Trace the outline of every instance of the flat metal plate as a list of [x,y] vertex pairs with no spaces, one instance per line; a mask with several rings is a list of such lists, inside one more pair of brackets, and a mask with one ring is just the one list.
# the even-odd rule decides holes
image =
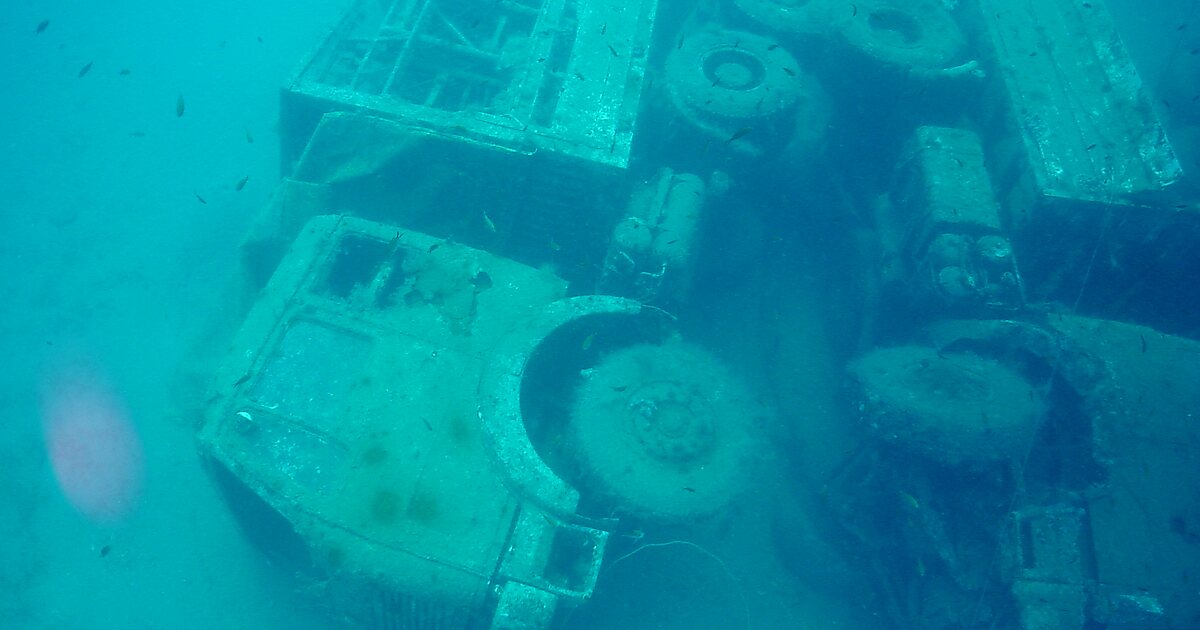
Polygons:
[[285,99],[313,102],[324,111],[361,111],[472,137],[485,136],[514,150],[526,145],[621,168],[628,165],[657,0],[506,0],[499,2],[476,0],[360,0],[309,58],[286,91]]
[[392,589],[463,610],[475,610],[485,602],[507,548],[522,499],[509,491],[486,442],[478,416],[478,382],[492,347],[565,292],[565,283],[551,275],[472,248],[361,219],[325,216],[310,221],[246,318],[216,379],[218,390],[199,433],[202,448],[287,519],[320,557],[336,557],[336,568],[375,578]]
[[1158,193],[1181,177],[1181,169],[1136,71],[1102,1],[1087,3],[1074,0],[980,0],[980,7],[1012,119],[1040,194],[1071,199],[1107,202]]

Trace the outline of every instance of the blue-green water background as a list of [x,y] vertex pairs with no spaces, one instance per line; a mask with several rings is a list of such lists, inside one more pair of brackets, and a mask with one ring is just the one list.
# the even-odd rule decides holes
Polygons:
[[[0,627],[67,628],[323,628],[309,601],[245,542],[196,458],[191,420],[181,405],[177,374],[189,359],[191,344],[222,303],[226,279],[235,272],[237,244],[278,179],[278,88],[344,8],[346,1],[238,2],[39,2],[8,0],[0,12],[0,285]],[[44,450],[38,399],[46,374],[59,364],[84,360],[103,373],[124,402],[145,449],[145,486],[138,509],[119,523],[100,526],[82,517],[59,495]],[[1113,1],[1112,9],[1148,86],[1170,101],[1185,102],[1200,91],[1200,56],[1194,55],[1200,23],[1178,32],[1193,3]],[[1197,124],[1194,101],[1191,112],[1173,111],[1178,123]],[[187,104],[184,117],[174,111],[180,94]],[[245,189],[234,191],[235,182],[249,176]]]

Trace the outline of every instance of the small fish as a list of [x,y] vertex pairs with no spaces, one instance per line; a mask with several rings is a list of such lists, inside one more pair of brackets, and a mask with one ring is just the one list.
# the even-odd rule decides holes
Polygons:
[[1146,353],[1148,348],[1146,339],[1144,335],[1140,334],[1141,352]]
[[670,245],[674,244],[678,242],[678,239],[673,239],[666,242],[666,245]]
[[196,192],[193,193],[198,202],[206,206],[208,202],[200,195]]
[[178,95],[175,110],[177,117],[181,117],[184,115],[186,107],[184,98],[182,94]]
[[245,129],[245,138],[247,142],[247,143],[252,144],[254,143],[254,137],[249,129]]
[[431,253],[440,247],[441,243],[434,243],[428,248],[427,253]]
[[744,137],[752,131],[752,127],[742,127],[733,133],[725,142],[726,146]]
[[600,33],[601,35],[605,35],[607,30],[607,23],[603,23]]
[[904,504],[913,509],[919,509],[920,505],[916,498],[912,495],[902,490],[901,489],[898,493],[901,500]]
[[1085,147],[1085,151],[1090,151],[1094,149],[1098,146],[1096,143],[1093,143]]
[[620,56],[614,47],[610,44],[607,45],[613,57],[619,58]]
[[856,17],[858,13],[858,9],[857,5],[853,4],[851,5],[852,9],[852,17]]
[[548,244],[551,250],[555,252],[561,251],[561,246],[551,237]]
[[79,71],[77,75],[78,78],[82,78],[89,73],[93,66],[94,61],[90,61],[82,67]]
[[594,342],[596,335],[595,331],[586,336],[583,340],[581,344],[581,351],[588,351],[592,346]]
[[430,431],[434,430],[432,425],[426,418],[422,417],[421,419],[426,428]]
[[251,373],[245,373],[235,381],[232,386],[236,388],[241,385],[248,381],[251,377]]
[[50,19],[45,19],[39,22],[35,30],[35,34],[40,34],[46,31],[50,23]]
[[683,45],[686,37],[681,35],[680,39],[678,40],[677,47],[676,45],[677,50],[682,48]]
[[485,211],[482,215],[485,225],[489,232],[494,234],[497,232],[496,227],[494,223]]
[[106,544],[100,548],[99,553],[99,557],[103,558],[107,556],[111,551],[111,545]]
[[1037,51],[1031,51],[1028,56],[1031,57],[1035,57],[1039,54],[1038,53]]
[[143,131],[132,131],[127,134],[131,137],[145,137],[146,133]]
[[685,492],[694,493],[697,491],[695,489],[691,487],[686,486],[682,488]]
[[612,390],[619,393],[627,390],[628,386],[623,385],[621,386],[612,386]]
[[767,51],[772,51],[777,49],[781,46],[780,45],[776,43],[772,43],[767,47]]
[[797,73],[793,70],[787,67],[783,67],[781,68],[787,75],[795,77]]
[[249,177],[248,175],[237,181],[234,187],[234,190],[240,192],[245,186],[248,181]]
[[124,68],[120,70],[118,74],[121,76],[127,76],[131,74],[131,70],[126,68]]
[[264,43],[264,41],[262,37],[260,36],[256,36],[256,41],[260,44]]
[[579,73],[580,72],[575,72],[574,75],[578,80],[582,81],[586,81],[586,79],[583,74]]

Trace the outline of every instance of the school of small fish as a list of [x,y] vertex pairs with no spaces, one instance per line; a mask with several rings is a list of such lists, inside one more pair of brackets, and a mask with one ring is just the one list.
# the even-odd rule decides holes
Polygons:
[[[96,60],[89,60],[76,71],[76,79],[82,79],[91,74],[96,65]],[[182,118],[187,110],[187,104],[184,96],[181,92],[177,96],[175,104],[175,118]],[[40,36],[47,32],[51,25],[51,20],[47,18],[37,23],[34,29],[34,36]],[[245,175],[236,181],[233,187],[234,192],[239,192],[243,190],[249,181],[249,175]],[[132,138],[143,138],[148,135],[145,131],[139,129],[130,131],[126,134]],[[208,205],[208,200],[197,191],[191,191],[198,204]],[[244,137],[247,144],[253,144],[255,139],[251,130],[247,127],[244,131]],[[125,77],[132,75],[132,69],[122,66],[117,72],[117,76]],[[257,36],[256,40],[260,44],[264,43],[261,36]],[[485,214],[485,218],[490,224],[490,220]],[[221,42],[222,47],[225,42]]]

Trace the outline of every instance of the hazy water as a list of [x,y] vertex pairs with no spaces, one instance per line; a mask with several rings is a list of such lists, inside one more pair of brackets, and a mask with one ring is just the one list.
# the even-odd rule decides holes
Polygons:
[[[279,86],[336,17],[343,3],[306,0],[278,4],[233,2],[15,2],[0,8],[0,58],[6,97],[0,108],[0,270],[2,366],[0,373],[0,470],[0,537],[0,623],[1,627],[118,628],[304,627],[307,619],[270,569],[244,544],[195,459],[190,420],[180,418],[172,382],[196,332],[219,302],[221,286],[234,267],[235,247],[251,216],[264,203],[278,177],[276,123]],[[57,492],[43,446],[40,398],[69,395],[53,384],[64,365],[86,364],[123,404],[145,450],[139,506],[118,523],[98,526],[74,511]],[[179,95],[185,99],[185,116],[175,115]],[[249,175],[245,189],[235,193],[234,182]],[[41,34],[34,33],[42,19],[50,22]]]
[[[174,377],[188,359],[189,344],[221,301],[223,283],[234,269],[237,241],[277,181],[278,87],[339,13],[345,2],[154,2],[88,3],[9,1],[0,10],[0,69],[5,87],[0,112],[0,290],[0,463],[0,626],[46,628],[200,628],[321,627],[291,586],[246,545],[195,458],[190,418],[182,417]],[[79,365],[118,401],[111,413],[128,418],[144,450],[140,495],[128,516],[106,525],[84,518],[60,496],[47,459],[42,421],[46,400],[62,395],[60,374],[67,365]],[[1196,36],[1200,23],[1178,32],[1193,4],[1112,2],[1149,86],[1167,95],[1200,93]],[[239,193],[233,184],[248,175],[248,184]],[[175,112],[180,96],[186,105],[182,118]],[[1181,54],[1168,67],[1171,50]]]

